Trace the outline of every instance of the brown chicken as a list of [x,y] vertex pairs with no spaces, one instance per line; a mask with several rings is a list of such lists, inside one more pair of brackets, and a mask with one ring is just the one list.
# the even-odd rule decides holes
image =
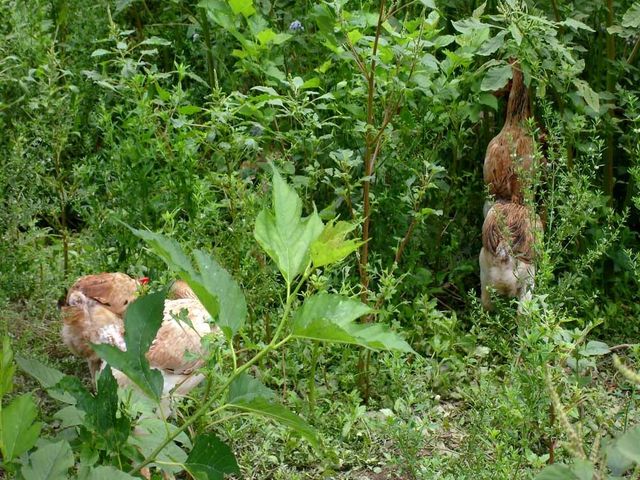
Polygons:
[[67,294],[65,304],[61,307],[63,321],[62,336],[64,342],[74,354],[86,359],[93,379],[101,363],[100,359],[90,347],[90,343],[109,343],[117,346],[115,342],[124,335],[124,325],[122,318],[128,305],[136,299],[140,282],[123,273],[101,273],[81,277],[72,285]]
[[[87,359],[93,379],[104,364],[91,347],[91,343],[109,344],[126,351],[124,322],[122,315],[127,305],[135,299],[136,291],[130,287],[141,283],[122,274],[102,274],[80,278],[72,287],[67,296],[67,305],[62,308],[63,318],[62,337],[74,354]],[[202,381],[203,377],[193,372],[202,364],[203,349],[201,345],[201,337],[212,332],[219,332],[218,328],[209,323],[211,317],[185,282],[177,281],[173,285],[165,302],[162,323],[146,355],[151,367],[160,370],[164,378],[163,398],[167,401],[170,393],[184,395]],[[131,385],[130,380],[121,372],[113,369],[113,373],[120,386]],[[164,409],[164,415],[168,414],[168,409]],[[189,320],[184,323],[180,318]],[[87,284],[92,288],[84,288]]]
[[530,116],[529,98],[523,75],[518,62],[513,62],[512,67],[513,75],[512,84],[509,96],[505,123],[499,134],[490,141],[486,152],[483,170],[484,181],[489,187],[489,191],[496,199],[523,203],[523,178],[531,176],[533,159],[533,139],[526,131],[524,123]]
[[481,297],[484,308],[488,310],[492,308],[490,293],[487,288],[491,287],[501,294],[510,297],[517,297],[520,301],[531,299],[534,286],[535,268],[535,244],[537,237],[543,233],[542,224],[538,216],[534,214],[530,208],[510,202],[498,201],[489,211],[484,221],[482,233],[482,247],[479,258],[481,273]]

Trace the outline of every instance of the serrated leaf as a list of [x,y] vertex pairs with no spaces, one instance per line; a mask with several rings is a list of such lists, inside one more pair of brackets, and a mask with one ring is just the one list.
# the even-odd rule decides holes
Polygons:
[[196,442],[187,459],[184,465],[189,474],[198,480],[223,480],[225,474],[239,474],[240,470],[234,455],[229,446],[220,440],[212,433],[198,435]]
[[589,341],[584,348],[579,352],[584,356],[599,356],[604,355],[610,353],[610,349],[607,344],[602,342],[596,341]]
[[242,14],[246,18],[247,18],[254,14],[256,11],[253,4],[253,0],[227,0],[234,14]]
[[398,335],[382,324],[374,323],[358,324],[355,320],[371,312],[371,309],[360,301],[334,294],[320,293],[307,298],[302,306],[295,312],[292,327],[292,333],[294,337],[323,341],[359,345],[374,350],[390,350],[404,352],[413,352],[412,348]]
[[584,99],[588,106],[592,108],[597,114],[600,108],[599,95],[594,91],[592,89],[587,82],[578,79],[573,81],[576,87],[579,95]]
[[43,388],[45,388],[51,397],[65,403],[74,403],[73,397],[62,390],[55,387],[65,375],[60,371],[48,366],[36,359],[31,359],[18,356],[16,361],[20,368],[39,382]]
[[42,426],[40,422],[34,422],[37,415],[37,407],[34,400],[30,394],[25,394],[16,398],[7,406],[3,408],[0,414],[0,452],[2,453],[3,461],[8,462],[18,457],[35,445]]
[[482,44],[477,53],[482,56],[486,56],[491,55],[504,46],[505,42],[505,38],[507,34],[507,32],[503,30],[498,33],[498,34]]
[[74,465],[74,457],[69,443],[65,440],[57,442],[48,444],[40,448],[30,455],[28,460],[28,464],[22,467],[21,471],[25,480],[59,480],[68,478],[68,470]]
[[567,19],[560,23],[560,25],[564,25],[569,27],[576,31],[581,30],[585,30],[589,32],[596,32],[592,28],[582,22],[579,21],[572,18],[567,18]]
[[309,263],[310,259],[310,246],[323,231],[323,224],[318,215],[315,211],[306,218],[302,218],[302,203],[295,190],[286,183],[274,167],[273,176],[272,209],[262,209],[257,218],[254,231],[254,235],[259,244],[277,265],[286,282],[290,285],[296,276],[302,273]]
[[145,355],[154,339],[163,319],[165,292],[157,292],[136,299],[127,309],[125,313],[125,342],[128,349],[124,352],[113,346],[104,344],[95,344],[91,346],[100,357],[113,367],[121,371],[146,394],[158,401],[163,391],[164,380],[161,372],[155,369],[151,369]]
[[316,449],[320,449],[320,442],[315,429],[298,416],[281,405],[271,400],[260,397],[255,397],[249,400],[241,397],[236,399],[228,405],[234,408],[273,420],[297,432],[311,444]]
[[110,51],[103,49],[96,49],[91,53],[91,57],[97,57],[107,55],[111,53]]
[[[143,455],[148,456],[158,447],[163,443],[167,433],[173,433],[177,428],[176,426],[165,422],[157,418],[146,418],[139,421],[136,426],[135,432],[129,439],[128,443],[136,447]],[[186,446],[190,446],[189,440],[186,434],[183,432],[163,448],[156,458],[159,463],[155,464],[162,468],[171,472],[176,473],[181,470],[181,466],[187,459],[187,454],[176,442]]]
[[636,1],[631,6],[624,14],[621,23],[623,27],[628,28],[640,28],[640,2]]
[[171,45],[171,42],[163,38],[155,36],[150,37],[150,38],[144,40],[139,44],[142,45],[162,46],[166,46]]
[[484,91],[495,91],[503,88],[512,77],[512,67],[509,65],[501,65],[490,68],[483,79],[480,88]]
[[320,267],[339,262],[358,249],[364,242],[354,239],[345,241],[345,237],[356,228],[357,225],[342,221],[337,222],[331,221],[325,225],[324,229],[318,238],[311,244],[311,258],[315,267]]
[[223,331],[228,339],[232,338],[235,333],[244,325],[247,314],[247,306],[245,297],[239,285],[227,271],[211,257],[201,250],[194,251],[194,257],[198,271],[200,272],[203,283],[209,294],[218,297],[219,313],[217,319],[217,323]]

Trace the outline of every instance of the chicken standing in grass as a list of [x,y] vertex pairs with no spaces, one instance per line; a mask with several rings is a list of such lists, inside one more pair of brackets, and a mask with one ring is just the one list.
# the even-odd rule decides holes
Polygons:
[[491,297],[489,287],[493,288],[500,294],[513,298],[517,298],[521,301],[531,299],[534,286],[535,269],[535,247],[536,237],[543,234],[542,224],[539,218],[530,208],[510,202],[498,201],[489,211],[484,221],[482,233],[482,247],[479,258],[481,274],[481,298],[483,306],[487,311],[492,309]]
[[[104,367],[104,363],[91,348],[91,343],[109,344],[126,351],[123,314],[126,308],[135,298],[139,282],[123,274],[101,274],[81,278],[72,286],[67,297],[67,305],[63,307],[63,340],[75,354],[88,360],[94,382],[97,371]],[[185,282],[176,281],[164,303],[163,321],[146,355],[151,368],[160,370],[164,378],[163,397],[168,398],[169,394],[185,395],[203,380],[203,376],[194,372],[202,365],[203,350],[200,339],[205,335],[218,330],[209,323],[211,317]],[[131,385],[130,380],[121,372],[114,369],[113,373],[120,386]],[[187,323],[179,320],[182,310],[186,311]]]
[[512,84],[509,95],[505,124],[499,134],[490,141],[486,152],[483,170],[484,182],[488,185],[490,194],[497,200],[504,200],[519,203],[523,202],[525,178],[529,178],[533,172],[533,152],[534,148],[533,139],[527,132],[525,123],[530,116],[529,97],[522,72],[518,63],[514,62],[512,66]]

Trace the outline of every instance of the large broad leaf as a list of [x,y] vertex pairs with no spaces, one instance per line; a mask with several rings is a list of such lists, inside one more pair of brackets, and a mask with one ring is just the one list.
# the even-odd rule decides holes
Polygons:
[[195,266],[176,241],[154,232],[132,229],[134,233],[146,241],[149,247],[166,262],[171,269],[191,287],[208,312],[224,332],[225,336],[229,339],[243,326],[247,315],[247,309],[245,297],[240,287],[230,274],[212,258],[201,250],[194,251]]
[[624,434],[615,441],[615,445],[617,449],[622,455],[636,463],[640,464],[640,427],[635,427]]
[[132,229],[133,233],[144,240],[152,251],[163,259],[168,266],[181,278],[188,283],[209,313],[213,318],[217,318],[219,310],[219,304],[217,296],[208,290],[205,285],[202,277],[194,268],[189,258],[184,252],[177,241],[154,232],[143,230]]
[[318,239],[311,244],[311,256],[314,266],[319,267],[339,262],[357,249],[364,243],[358,240],[345,240],[346,235],[355,229],[356,225],[342,221],[335,223],[331,220],[324,228]]
[[[158,418],[147,418],[140,421],[136,426],[135,433],[129,438],[129,444],[136,446],[143,455],[148,456],[166,439],[167,432],[172,433],[178,428],[174,425],[166,423]],[[190,447],[189,440],[185,433],[181,433],[172,441],[167,444],[156,457],[157,463],[151,463],[170,472],[176,473],[182,470],[181,465],[187,460],[187,454],[176,442]]]
[[310,260],[310,246],[319,237],[323,230],[323,223],[315,211],[306,218],[302,218],[302,203],[295,190],[286,184],[274,166],[273,181],[272,208],[262,210],[257,218],[254,233],[255,238],[268,255],[273,259],[289,286],[295,277],[303,272]]
[[255,379],[247,375],[241,375],[235,379],[230,386],[228,399],[227,403],[232,407],[246,412],[268,418],[277,422],[295,431],[301,435],[315,448],[320,448],[320,443],[316,431],[300,417],[274,401],[275,396],[272,391]]
[[15,371],[15,366],[13,363],[13,353],[10,342],[8,337],[4,337],[3,340],[2,350],[0,353],[0,399],[6,394],[11,392],[13,387],[13,378]]
[[118,414],[118,398],[117,391],[118,385],[108,365],[100,374],[97,385],[97,391],[95,395],[88,392],[77,377],[67,376],[61,380],[59,384],[62,388],[76,399],[76,407],[85,413],[83,425],[104,439],[106,448],[115,450],[117,446],[124,444],[130,434],[130,422],[128,417]]
[[512,69],[511,65],[501,65],[490,68],[487,72],[481,83],[481,90],[486,91],[495,91],[503,88],[512,77]]
[[111,466],[99,466],[91,469],[86,476],[79,480],[133,480],[137,478],[126,473]]
[[68,470],[74,465],[74,457],[70,446],[66,439],[55,443],[51,443],[40,448],[29,456],[29,463],[21,469],[22,474],[25,480],[59,480],[68,478]]
[[635,1],[631,6],[624,14],[622,20],[621,25],[626,28],[640,28],[640,1]]
[[0,451],[5,462],[13,460],[34,446],[41,429],[41,423],[34,422],[37,414],[37,408],[35,402],[30,394],[25,394],[16,398],[7,406],[2,409],[0,416]]
[[577,89],[578,94],[584,99],[588,106],[592,108],[598,114],[600,107],[600,98],[599,94],[594,91],[587,82],[583,80],[577,79],[573,82]]
[[239,474],[240,470],[234,455],[229,446],[217,438],[214,434],[206,433],[198,436],[196,442],[185,463],[184,466],[191,476],[198,480],[223,480],[225,474]]
[[333,294],[321,293],[307,298],[301,308],[296,311],[293,322],[292,331],[294,337],[339,343],[355,344],[374,350],[392,350],[404,352],[413,352],[412,348],[398,335],[383,325],[375,323],[358,324],[354,321],[371,312],[370,308],[359,301]]
[[211,257],[202,251],[196,250],[194,254],[195,261],[204,281],[206,288],[213,294],[217,296],[219,304],[219,309],[218,324],[229,339],[243,326],[247,316],[247,304],[243,293],[239,285],[228,272]]
[[56,386],[65,375],[58,370],[48,366],[36,359],[17,356],[16,361],[20,368],[39,382],[43,388],[45,388],[51,397],[65,403],[74,403],[74,398],[67,393],[56,388]]
[[535,478],[537,480],[593,480],[594,468],[590,462],[583,460],[576,459],[572,465],[555,464],[547,467],[540,472]]
[[96,344],[92,347],[100,357],[112,366],[125,374],[146,394],[158,401],[163,391],[163,375],[157,370],[151,369],[145,355],[154,339],[163,319],[164,300],[165,296],[164,292],[158,292],[139,298],[128,307],[125,314],[125,342],[127,347],[127,351],[122,351],[112,345]]

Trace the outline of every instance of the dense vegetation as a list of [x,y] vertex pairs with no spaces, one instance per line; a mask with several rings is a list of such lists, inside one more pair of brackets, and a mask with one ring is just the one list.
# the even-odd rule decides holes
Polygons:
[[[1,333],[6,336],[0,366],[0,449],[6,474],[23,478],[131,478],[115,469],[138,476],[143,460],[174,473],[186,468],[199,479],[242,473],[242,478],[579,478],[640,478],[638,370],[640,251],[640,1],[407,1],[171,0],[35,1],[2,0],[0,30],[0,289]],[[228,344],[212,347],[207,385],[195,391],[168,422],[145,424],[151,440],[135,440],[134,427],[145,407],[116,396],[112,375],[103,374],[94,398],[86,364],[73,357],[60,341],[60,318],[55,304],[77,276],[116,270],[153,279],[151,289],[160,291],[178,275],[194,278],[203,273],[181,261],[181,249],[217,259],[238,303],[246,297],[246,320],[227,323]],[[481,172],[486,146],[502,127],[513,58],[520,62],[532,100],[533,118],[528,122],[539,159],[547,159],[526,200],[545,212],[546,229],[539,246],[535,296],[519,313],[508,298],[489,314],[480,307],[478,257],[486,191]],[[303,210],[287,212],[297,228],[307,221],[326,226],[325,244],[303,244],[297,267],[283,265],[265,231],[286,203],[294,210],[299,195]],[[349,308],[349,335],[327,344],[298,328],[307,310],[329,310],[338,293]],[[239,405],[262,396],[288,408],[247,417]],[[226,401],[241,414],[213,409],[212,385],[232,386]],[[383,323],[376,342],[352,321]],[[227,292],[210,285],[203,292],[219,297],[222,312]],[[152,451],[176,434],[156,462]],[[12,430],[21,433],[22,444],[8,445]],[[341,253],[319,260],[318,249]],[[22,425],[11,423],[19,411]]]

